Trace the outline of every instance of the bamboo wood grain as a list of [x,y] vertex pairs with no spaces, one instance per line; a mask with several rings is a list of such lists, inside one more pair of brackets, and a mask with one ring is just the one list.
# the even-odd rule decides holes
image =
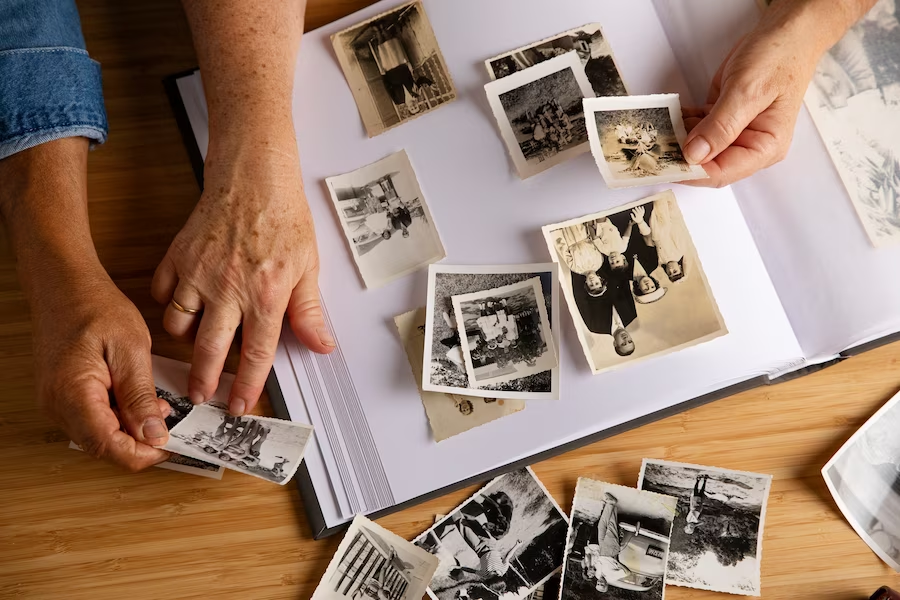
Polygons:
[[[313,541],[297,492],[230,472],[219,482],[157,469],[131,476],[67,448],[68,438],[36,409],[27,307],[16,282],[14,261],[5,243],[0,244],[0,495],[0,598],[71,600],[216,598],[227,599],[309,599],[340,540]],[[569,509],[577,476],[590,475],[615,483],[635,485],[642,457],[657,457],[773,474],[775,478],[767,519],[762,566],[764,598],[862,599],[884,583],[900,588],[900,578],[874,556],[840,516],[821,479],[819,469],[851,433],[900,388],[900,345],[895,344],[794,382],[747,393],[665,420],[534,466],[537,473],[564,508]],[[101,61],[111,132],[108,144],[91,154],[89,183],[93,234],[103,264],[148,320],[157,354],[189,361],[192,348],[169,339],[161,327],[162,312],[148,292],[153,271],[200,195],[161,83],[162,77],[197,65],[189,34],[178,0],[79,0],[86,40],[93,56]],[[468,489],[381,520],[381,524],[410,539],[427,527],[436,513],[446,513],[474,490]],[[361,8],[367,0],[310,0],[307,23],[311,29]],[[716,594],[669,587],[668,600],[706,599]]]

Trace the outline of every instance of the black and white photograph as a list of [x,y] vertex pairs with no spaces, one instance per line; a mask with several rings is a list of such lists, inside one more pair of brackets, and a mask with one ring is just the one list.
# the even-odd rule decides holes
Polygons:
[[486,85],[485,90],[503,139],[519,176],[525,179],[588,151],[588,136],[582,100],[595,96],[577,52],[572,51]]
[[727,334],[727,329],[712,292],[674,194],[668,191],[609,212],[599,213],[542,228],[552,258],[560,264],[562,287],[585,355],[594,374],[704,343]]
[[451,297],[460,339],[465,331],[466,341],[461,346],[470,386],[481,387],[497,385],[552,370],[558,363],[546,310],[540,276],[526,281],[497,288]]
[[882,246],[900,242],[900,14],[896,0],[879,0],[866,16],[855,25],[821,59],[806,97],[806,103],[820,132],[864,227],[873,245]]
[[562,564],[568,522],[565,515],[529,467],[498,477],[416,539],[415,544],[438,557],[440,562],[429,589],[429,595],[439,600],[476,599],[487,600],[517,600],[526,597],[551,578]]
[[422,369],[424,358],[426,320],[427,308],[421,308],[395,317],[395,324],[413,373],[432,432],[435,441],[439,442],[525,409],[525,401],[501,398],[481,398],[441,392],[427,392],[422,390]]
[[457,94],[454,84],[421,0],[414,0],[333,35],[332,42],[337,57],[353,95],[366,130],[370,138],[456,100]]
[[673,497],[584,478],[578,478],[569,527],[559,600],[663,600],[666,581],[667,561],[677,500]]
[[360,274],[367,288],[374,289],[441,260],[446,256],[444,247],[406,151],[400,151],[377,162],[344,175],[328,178],[326,182],[341,225]]
[[438,564],[437,557],[358,514],[351,524],[311,599],[314,600],[421,600]]
[[760,572],[763,532],[772,477],[768,475],[650,459],[644,459],[638,485],[641,489],[677,498],[677,511],[672,532],[668,563],[667,584],[741,595],[760,595],[761,576]]
[[900,573],[900,435],[900,393],[885,405],[858,430],[823,468],[822,473],[829,490],[841,512],[855,531],[878,556],[882,560],[896,571]]
[[583,102],[591,149],[598,166],[608,186],[613,189],[701,179],[709,177],[703,167],[689,164],[683,155],[682,144],[687,136],[678,94],[589,99]]
[[170,436],[164,450],[209,462],[233,470],[283,485],[290,481],[302,460],[307,445],[314,429],[308,425],[277,419],[250,415],[238,417],[230,415],[227,410],[208,404],[196,405],[191,412],[170,430]]
[[578,54],[587,77],[597,97],[616,96],[627,96],[628,92],[617,65],[610,45],[603,33],[600,24],[592,23],[560,34],[487,60],[485,64],[492,80],[501,79],[522,71],[535,65],[573,51]]
[[558,400],[560,371],[558,366],[545,371],[505,382],[478,387],[468,374],[461,332],[465,331],[466,344],[470,353],[477,348],[481,330],[476,324],[470,330],[458,326],[452,297],[482,292],[539,278],[544,305],[549,323],[554,353],[559,357],[559,321],[558,266],[552,263],[539,264],[510,266],[460,266],[432,265],[429,270],[428,301],[427,305],[424,356],[422,364],[423,376],[423,390],[457,395],[520,400],[539,399]]

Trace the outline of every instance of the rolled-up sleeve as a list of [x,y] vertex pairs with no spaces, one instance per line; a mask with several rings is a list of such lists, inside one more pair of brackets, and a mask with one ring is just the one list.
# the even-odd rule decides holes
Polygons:
[[0,0],[0,159],[45,142],[68,137],[85,137],[98,145],[106,140],[108,127],[102,92],[100,65],[88,56],[81,30],[78,12],[73,0]]

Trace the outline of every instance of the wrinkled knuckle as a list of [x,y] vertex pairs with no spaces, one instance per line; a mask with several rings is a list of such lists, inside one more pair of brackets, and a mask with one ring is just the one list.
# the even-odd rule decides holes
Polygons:
[[274,354],[268,349],[260,346],[252,345],[248,345],[243,348],[242,354],[242,358],[253,366],[266,365],[271,365],[274,359]]
[[276,310],[281,299],[284,294],[283,287],[279,282],[268,280],[261,283],[256,287],[255,294],[255,308],[264,313],[267,314]]
[[218,356],[228,350],[230,343],[225,341],[224,338],[212,337],[204,337],[196,339],[196,350],[204,355],[211,356]]
[[95,435],[91,435],[81,441],[79,444],[84,452],[97,459],[105,459],[108,454],[108,440]]
[[322,317],[322,308],[318,299],[309,299],[296,303],[295,310],[296,315],[308,318],[318,317]]
[[215,376],[211,376],[205,373],[200,374],[191,374],[189,384],[192,389],[197,389],[204,393],[204,395],[209,396],[216,390],[218,382],[217,378]]
[[737,138],[740,133],[739,124],[736,118],[733,114],[727,113],[719,116],[714,122],[715,135],[723,146],[728,144],[731,141]]

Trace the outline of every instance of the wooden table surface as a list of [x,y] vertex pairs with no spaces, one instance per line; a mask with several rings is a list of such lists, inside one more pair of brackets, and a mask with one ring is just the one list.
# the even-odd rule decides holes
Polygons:
[[[310,598],[340,539],[313,542],[296,488],[280,487],[229,471],[221,482],[157,469],[131,476],[67,448],[68,438],[36,409],[28,311],[15,278],[14,260],[4,243],[0,252],[0,552],[0,598],[127,599],[228,598]],[[736,396],[535,465],[535,471],[566,511],[570,508],[576,477],[590,475],[612,482],[633,486],[643,457],[654,457],[774,474],[766,526],[762,565],[764,598],[864,599],[883,583],[900,588],[900,579],[868,549],[839,514],[820,476],[820,468],[842,443],[900,387],[900,345],[894,344],[797,381]],[[200,195],[161,83],[164,76],[197,66],[190,34],[178,0],[78,0],[89,52],[102,63],[110,132],[109,142],[91,155],[89,184],[93,235],[103,264],[148,320],[156,354],[189,361],[191,347],[169,340],[161,325],[162,310],[150,299],[149,286],[154,269]],[[445,513],[473,492],[470,488],[381,520],[381,524],[409,539],[426,528],[436,513]],[[306,26],[315,28],[368,4],[368,0],[311,0]],[[668,587],[669,600],[710,598],[713,593]]]

